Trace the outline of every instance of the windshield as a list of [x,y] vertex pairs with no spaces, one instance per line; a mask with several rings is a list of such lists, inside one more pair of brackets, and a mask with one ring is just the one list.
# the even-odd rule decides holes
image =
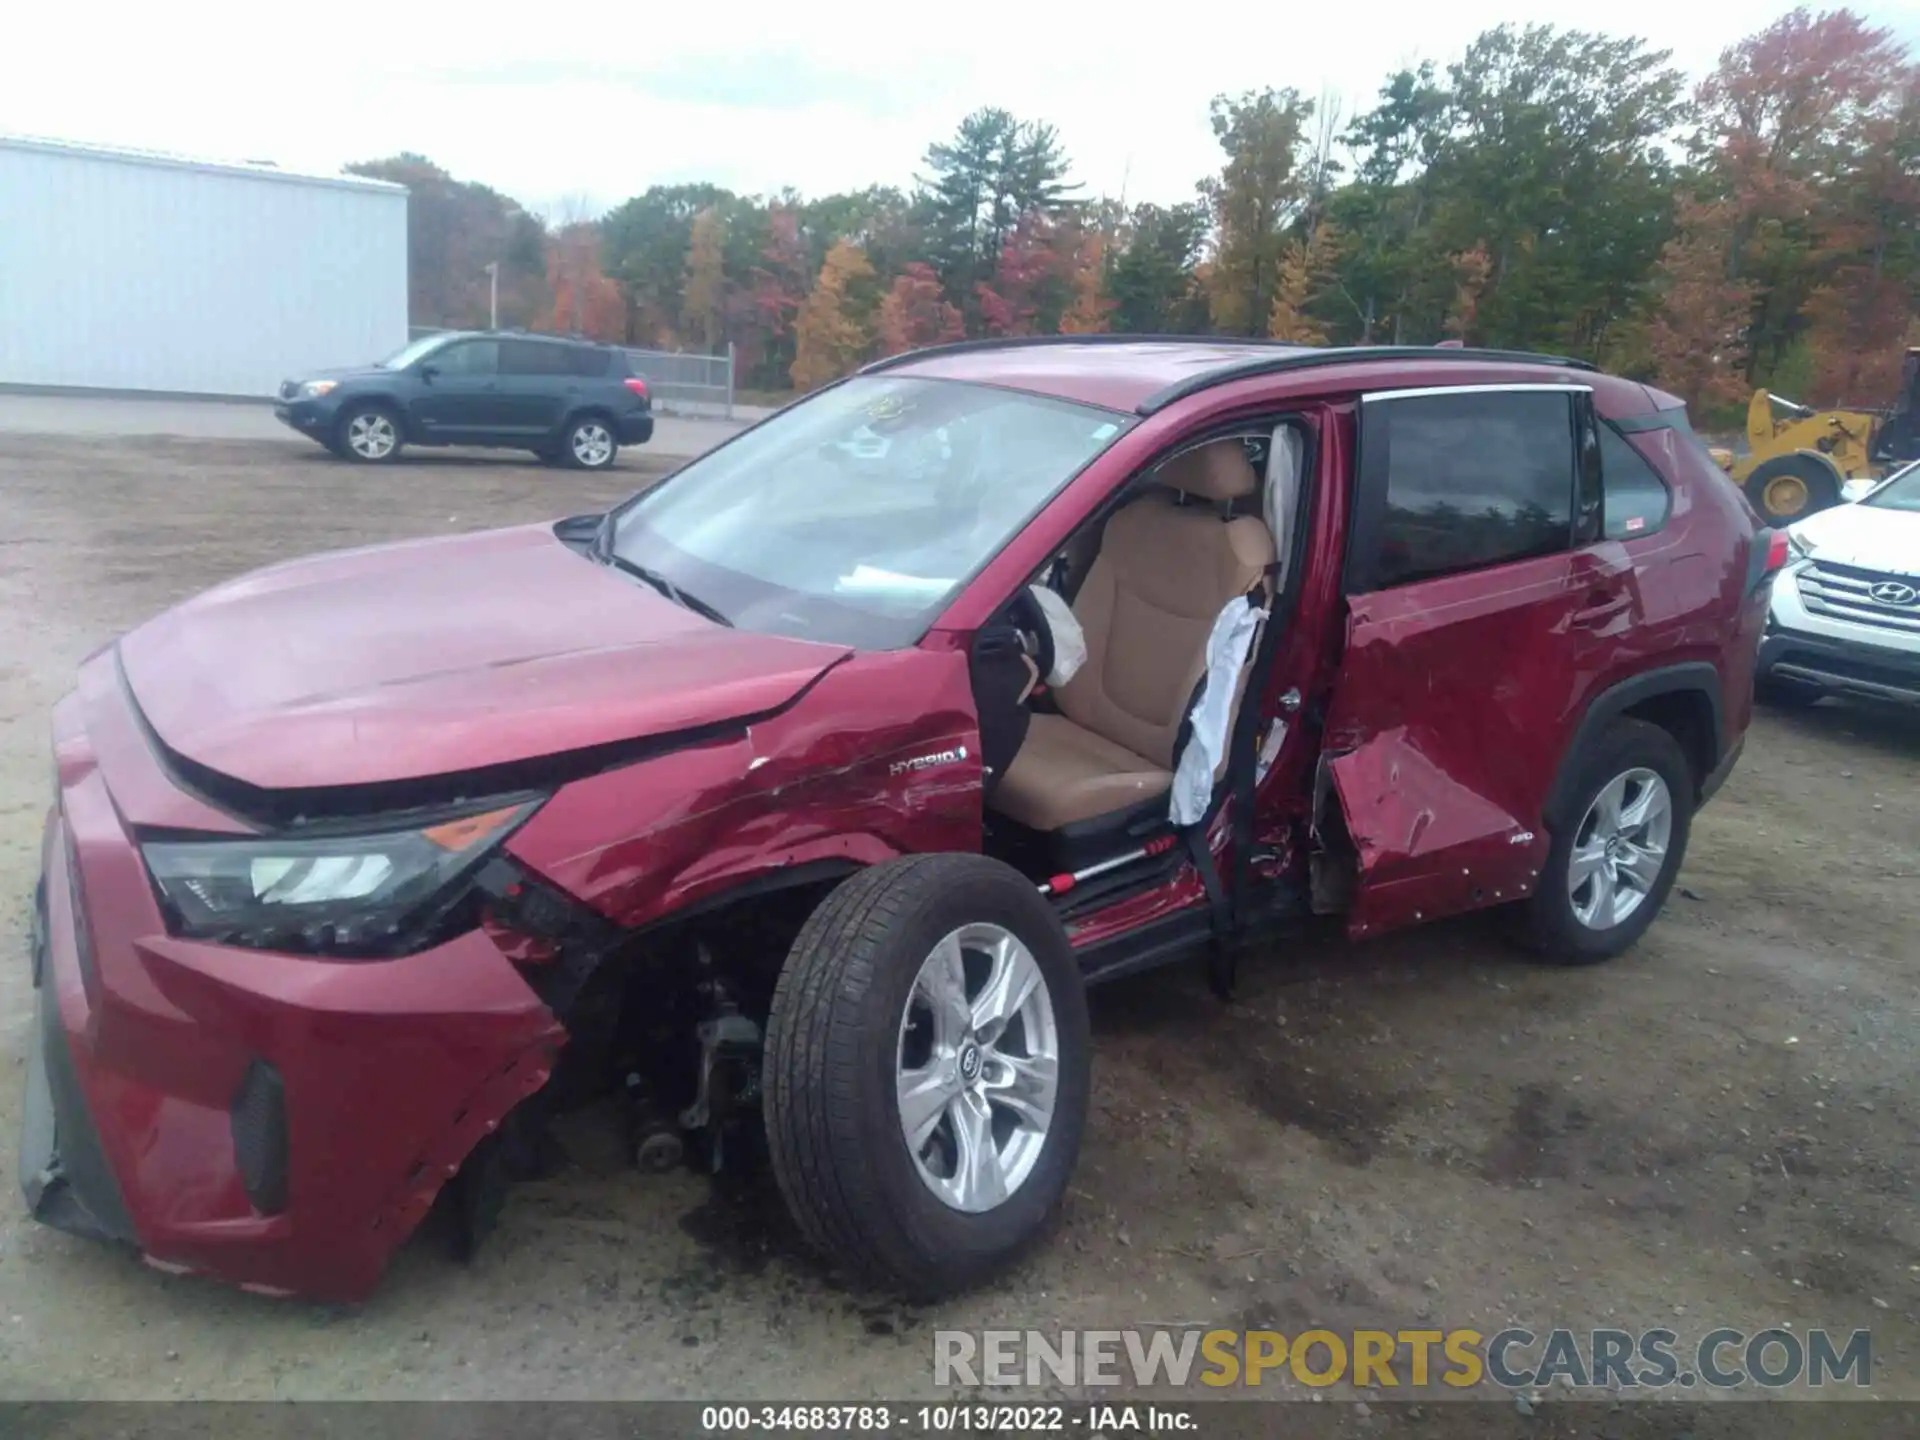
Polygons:
[[746,629],[877,649],[913,644],[957,590],[1125,426],[1127,417],[1094,407],[967,383],[877,376],[848,381],[779,414],[641,495],[617,515],[608,547],[620,561],[652,571]]
[[1896,473],[1861,502],[1867,505],[1920,514],[1920,462],[1914,462]]
[[405,368],[456,337],[452,332],[432,334],[416,339],[379,362],[379,367],[396,370]]

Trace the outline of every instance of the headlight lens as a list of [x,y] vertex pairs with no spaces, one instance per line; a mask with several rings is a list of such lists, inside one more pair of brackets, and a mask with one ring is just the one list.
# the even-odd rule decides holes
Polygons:
[[336,388],[339,382],[331,379],[306,381],[300,388],[303,395],[316,398],[324,396]]
[[524,800],[458,815],[421,827],[362,835],[151,842],[142,847],[146,864],[163,900],[171,933],[234,945],[352,958],[378,958],[405,954],[440,941],[460,922],[473,869],[531,813],[538,802]]

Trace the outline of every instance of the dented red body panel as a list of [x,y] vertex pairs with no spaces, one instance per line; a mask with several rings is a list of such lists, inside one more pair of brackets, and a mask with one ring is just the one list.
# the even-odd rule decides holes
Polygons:
[[[195,780],[210,776],[271,798],[511,772],[550,758],[580,760],[540,782],[541,804],[504,845],[514,862],[616,926],[638,929],[783,875],[982,846],[980,745],[966,662],[975,632],[1119,487],[1183,440],[1240,418],[1289,414],[1313,440],[1299,578],[1257,705],[1290,732],[1255,802],[1256,884],[1298,880],[1325,768],[1358,861],[1350,924],[1365,933],[1524,895],[1550,838],[1546,802],[1580,718],[1611,687],[1656,665],[1704,664],[1719,678],[1724,740],[1744,732],[1760,607],[1743,593],[1752,526],[1730,486],[1662,428],[1632,438],[1675,489],[1672,523],[1648,538],[1359,597],[1342,589],[1356,453],[1356,398],[1364,389],[1537,380],[1541,368],[1505,360],[1358,360],[1218,384],[1157,408],[1127,427],[961,590],[915,648],[874,653],[720,628],[568,548],[549,527],[525,527],[317,557],[242,577],[158,617],[86,663],[54,720],[59,796],[46,828],[42,1025],[63,1126],[96,1136],[105,1197],[125,1211],[115,1232],[159,1263],[269,1290],[357,1299],[477,1143],[548,1076],[567,1034],[521,968],[537,951],[486,925],[406,958],[349,964],[170,937],[136,841],[147,834],[245,835],[271,822],[213,799]],[[1198,341],[941,352],[906,362],[918,376],[1019,387],[1129,411],[1165,387],[1248,356],[1245,347]],[[239,1174],[230,1108],[253,1062],[268,1062],[285,1083],[290,1168],[286,1209],[256,1213]],[[1184,864],[1161,883],[1072,918],[1068,934],[1083,956],[1208,903],[1198,872]],[[1624,420],[1670,404],[1640,386],[1585,373],[1601,414]],[[1229,826],[1213,833],[1221,874],[1232,874]]]

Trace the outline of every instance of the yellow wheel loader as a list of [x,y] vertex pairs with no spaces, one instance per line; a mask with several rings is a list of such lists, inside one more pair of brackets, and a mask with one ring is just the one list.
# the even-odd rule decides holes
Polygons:
[[1747,424],[1748,454],[1737,457],[1722,449],[1714,452],[1767,524],[1786,524],[1838,503],[1846,480],[1879,478],[1888,467],[1920,457],[1920,348],[1908,349],[1898,394],[1890,411],[1816,410],[1763,390],[1755,391],[1749,406]]

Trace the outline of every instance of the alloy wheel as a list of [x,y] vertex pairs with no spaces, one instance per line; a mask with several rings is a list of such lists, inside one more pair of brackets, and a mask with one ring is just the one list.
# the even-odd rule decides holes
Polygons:
[[1582,925],[1594,930],[1605,930],[1626,922],[1649,898],[1665,867],[1672,834],[1673,799],[1666,781],[1652,769],[1635,768],[1618,775],[1601,788],[1580,823],[1570,855],[1567,884],[1574,916]]
[[992,1210],[1006,1201],[1030,1176],[1044,1148],[1055,1110],[1059,1069],[1059,1039],[1051,996],[1035,957],[1013,933],[995,924],[972,924],[950,933],[933,948],[916,975],[900,1025],[896,1082],[902,1135],[922,1181],[947,1205],[970,1214]]
[[571,440],[572,454],[580,465],[587,468],[597,468],[608,463],[612,457],[614,446],[613,438],[605,426],[596,422],[587,422],[575,428]]
[[394,451],[398,438],[392,419],[379,411],[358,413],[349,422],[346,435],[347,446],[361,458],[375,461],[384,459]]

